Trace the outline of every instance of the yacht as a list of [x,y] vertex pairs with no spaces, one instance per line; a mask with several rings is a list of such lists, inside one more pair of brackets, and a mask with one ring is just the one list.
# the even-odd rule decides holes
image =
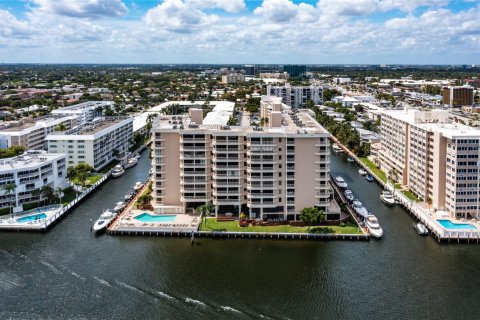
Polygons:
[[369,175],[366,176],[366,180],[369,182],[373,182],[374,181],[374,177],[373,176],[369,174]]
[[340,176],[336,176],[334,179],[336,184],[337,184],[338,187],[343,188],[347,188],[348,186],[344,179]]
[[117,165],[113,168],[112,172],[112,176],[116,178],[117,177],[118,177],[122,176],[125,172],[125,171],[122,165]]
[[127,169],[136,165],[138,161],[139,160],[135,157],[131,157],[133,158],[128,159],[127,163],[125,163],[124,168]]
[[412,224],[415,230],[416,230],[418,234],[424,236],[422,235],[427,235],[429,232],[428,228],[422,223],[420,222]]
[[95,223],[93,227],[94,232],[98,233],[104,230],[105,230],[112,220],[116,217],[116,213],[111,211],[108,209],[103,212],[99,218]]
[[126,194],[124,198],[125,201],[129,201],[134,197],[134,193],[132,192],[130,192]]
[[143,184],[142,183],[138,181],[138,182],[135,183],[134,187],[134,191],[137,192],[143,187]]
[[153,169],[150,169],[149,171],[149,175],[153,175]]
[[125,203],[123,202],[118,202],[114,208],[115,213],[116,212],[120,212],[125,207]]
[[361,218],[365,218],[368,214],[368,212],[361,202],[357,200],[354,200],[352,204],[354,210]]
[[347,159],[348,162],[355,162],[355,159],[353,157],[349,156]]
[[383,190],[381,195],[380,196],[381,199],[385,204],[389,205],[393,205],[395,204],[395,200],[393,195],[391,191],[387,190]]
[[340,153],[345,152],[343,150],[338,144],[334,143],[332,146],[333,151],[337,153]]
[[137,154],[134,155],[136,156],[134,156],[137,160],[141,158],[141,156],[138,152]]
[[369,173],[365,170],[366,169],[360,168],[358,172],[359,172],[360,175],[365,176]]
[[350,202],[354,200],[353,192],[349,189],[347,189],[344,191],[344,195],[346,199],[350,201]]
[[366,216],[366,219],[365,224],[368,230],[371,235],[372,236],[376,238],[381,238],[383,235],[383,230],[380,226],[378,220],[375,215],[370,214]]

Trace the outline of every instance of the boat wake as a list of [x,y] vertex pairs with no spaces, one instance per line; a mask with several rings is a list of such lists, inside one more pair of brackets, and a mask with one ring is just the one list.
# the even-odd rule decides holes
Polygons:
[[237,313],[241,313],[242,312],[238,310],[228,306],[221,306],[221,309],[225,311],[228,311]]
[[116,283],[123,287],[133,291],[137,292],[141,294],[143,294],[145,293],[141,290],[137,288],[124,283],[120,281],[116,280]]
[[164,297],[170,300],[174,300],[175,298],[161,291],[156,291],[159,296]]
[[187,297],[186,299],[185,297],[185,302],[198,305],[204,307],[208,306],[205,303],[198,300],[197,300]]
[[85,278],[71,270],[67,267],[63,265],[60,265],[60,267],[66,271],[71,275],[77,278],[82,280],[86,280]]
[[54,266],[51,264],[43,260],[40,260],[40,264],[41,263],[46,266],[50,269],[55,273],[58,274],[62,274],[62,272]]
[[94,276],[92,277],[100,283],[106,286],[111,287],[112,285],[108,282],[102,279],[98,278]]

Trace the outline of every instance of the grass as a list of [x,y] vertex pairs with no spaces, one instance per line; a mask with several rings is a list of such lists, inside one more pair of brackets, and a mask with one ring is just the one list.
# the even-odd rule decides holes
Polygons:
[[75,191],[72,187],[70,187],[63,190],[62,203],[63,205],[67,205],[69,203],[74,200],[79,193]]
[[[100,174],[92,174],[87,178],[85,182],[85,186],[90,186],[94,184],[102,178],[102,175]],[[75,179],[74,182],[77,185],[81,185],[80,181],[77,179]]]
[[408,190],[409,191],[404,190],[406,191],[401,191],[408,199],[413,201],[418,202],[419,200],[416,195],[412,192]]
[[402,185],[399,183],[395,183],[394,186],[395,189],[402,189]]
[[386,175],[383,171],[378,168],[377,167],[374,163],[367,158],[365,157],[358,157],[362,163],[366,165],[372,172],[384,182],[386,183],[387,180]]
[[[293,233],[308,233],[308,227],[293,227],[288,225],[272,226],[258,226],[240,227],[238,221],[223,221],[219,222],[214,218],[207,218],[206,227],[203,220],[200,227],[200,231],[214,231],[218,232],[222,231],[245,232],[270,232]],[[359,234],[361,233],[356,225],[350,222],[347,222],[345,227],[335,226],[314,226],[310,228],[310,233],[314,233],[323,234],[327,233],[344,234]]]

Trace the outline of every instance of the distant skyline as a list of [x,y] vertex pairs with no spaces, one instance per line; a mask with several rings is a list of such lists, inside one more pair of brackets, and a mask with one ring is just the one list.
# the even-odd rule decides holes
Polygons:
[[251,63],[266,64],[480,64],[480,2],[476,0],[323,0],[317,1],[263,0],[163,0],[1,0],[0,5],[0,63],[131,63],[166,64],[170,63],[237,64]]

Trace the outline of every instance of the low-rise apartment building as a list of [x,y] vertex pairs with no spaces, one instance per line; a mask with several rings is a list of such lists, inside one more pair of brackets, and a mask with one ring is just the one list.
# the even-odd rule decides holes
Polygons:
[[[217,115],[207,115],[207,125],[204,121],[201,109],[189,109],[189,116],[159,116],[154,122],[152,130],[153,140],[153,193],[156,213],[171,213],[188,212],[207,202],[211,202],[215,206],[215,215],[230,214],[237,217],[242,212],[252,218],[298,220],[302,208],[317,206],[326,212],[329,218],[330,191],[329,180],[329,133],[315,121],[310,110],[300,110],[293,112],[284,104],[282,110],[274,111],[268,126],[262,127],[240,126],[227,126],[226,108],[215,111]],[[274,103],[272,99],[264,98],[263,103]],[[250,123],[245,118],[239,123]]]
[[61,108],[53,110],[50,112],[54,115],[60,115],[67,116],[65,115],[74,116],[78,116],[78,125],[84,124],[90,122],[95,118],[104,115],[105,110],[107,107],[114,108],[114,101],[89,101]]
[[28,150],[47,150],[47,145],[45,139],[47,135],[59,129],[66,130],[73,128],[77,123],[77,116],[48,116],[43,118],[33,119],[27,118],[17,121],[6,122],[0,124],[0,149],[8,148],[14,146],[21,146]]
[[316,104],[323,104],[323,87],[319,86],[292,86],[288,84],[282,86],[275,86],[267,85],[267,96],[274,96],[281,97],[283,103],[293,108],[305,107],[308,100],[312,100]]
[[[14,207],[14,211],[22,211],[22,204],[29,203],[40,200],[40,196],[35,191],[40,189],[45,186],[51,186],[54,190],[59,187],[64,188],[68,187],[68,183],[66,179],[67,172],[65,155],[48,153],[45,151],[32,151],[30,150],[19,156],[0,160],[0,208],[10,206]],[[14,184],[16,187],[13,192],[7,193],[2,187],[8,184]]]
[[479,217],[480,209],[479,195],[480,179],[478,170],[479,164],[480,130],[460,124],[450,122],[448,118],[448,111],[442,110],[423,111],[411,109],[382,111],[382,139],[380,157],[381,167],[390,177],[408,187],[422,200],[429,203],[436,210],[443,210],[455,217]]
[[130,117],[104,117],[97,118],[93,121],[76,127],[67,131],[48,135],[46,139],[48,144],[48,151],[54,153],[62,153],[67,155],[67,166],[71,167],[83,162],[92,166],[95,170],[99,170],[115,159],[115,153],[128,152],[133,133],[133,124],[134,118]]

